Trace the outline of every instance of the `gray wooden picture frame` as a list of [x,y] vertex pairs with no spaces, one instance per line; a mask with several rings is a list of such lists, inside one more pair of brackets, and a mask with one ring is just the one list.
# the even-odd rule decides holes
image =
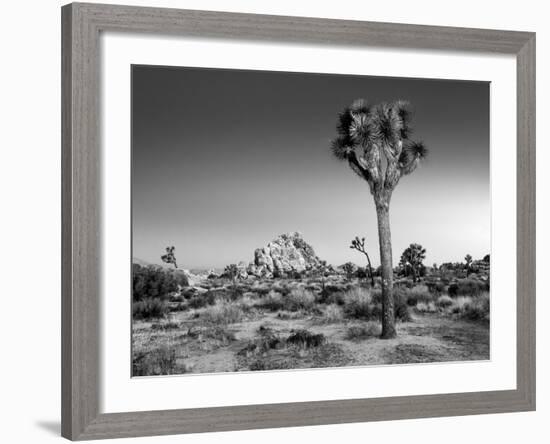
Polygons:
[[[276,16],[74,3],[62,7],[62,436],[74,440],[282,427],[535,410],[535,33]],[[99,412],[100,240],[100,107],[99,98],[100,58],[99,35],[104,31],[201,36],[231,39],[272,40],[345,46],[371,46],[511,54],[517,58],[517,388],[513,390],[361,399],[117,413]]]

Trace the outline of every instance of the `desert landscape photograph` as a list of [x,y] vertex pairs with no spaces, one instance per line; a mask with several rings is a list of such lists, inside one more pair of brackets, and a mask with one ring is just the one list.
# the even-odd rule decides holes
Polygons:
[[490,360],[490,305],[491,225],[489,123],[490,93],[489,82],[134,65],[132,74],[132,377],[149,376],[459,362]]

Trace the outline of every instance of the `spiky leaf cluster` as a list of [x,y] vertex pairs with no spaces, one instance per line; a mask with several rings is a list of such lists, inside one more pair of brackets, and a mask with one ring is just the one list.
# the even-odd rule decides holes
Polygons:
[[416,269],[417,269],[421,266],[426,254],[426,249],[419,244],[413,243],[403,251],[400,261],[400,263],[403,267],[408,265]]
[[177,268],[177,264],[175,254],[175,247],[173,246],[168,246],[170,247],[166,247],[166,254],[162,255],[161,258],[162,261],[169,264],[173,264],[175,268]]
[[[331,143],[331,149],[334,156],[341,161],[347,161],[351,169],[360,177],[368,182],[373,193],[383,190],[391,191],[397,184],[401,176],[412,173],[427,154],[427,150],[423,143],[411,140],[412,128],[411,124],[412,114],[410,106],[408,102],[400,100],[390,103],[385,102],[375,105],[370,105],[363,98],[355,101],[339,114],[337,124],[337,136]],[[386,162],[381,161],[385,157]]]

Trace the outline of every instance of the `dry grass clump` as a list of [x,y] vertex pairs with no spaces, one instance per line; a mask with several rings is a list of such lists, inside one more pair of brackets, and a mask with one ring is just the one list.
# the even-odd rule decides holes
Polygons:
[[489,291],[489,283],[485,281],[474,279],[468,278],[466,279],[460,279],[456,282],[449,285],[448,292],[451,297],[462,296],[468,296],[477,297]]
[[438,311],[436,306],[434,302],[433,301],[431,302],[418,302],[416,306],[416,310],[421,313],[435,313]]
[[[350,319],[373,320],[379,320],[382,312],[382,294],[381,289],[368,289],[361,287],[355,287],[344,294],[344,313],[346,317]],[[407,303],[406,297],[401,291],[395,291],[393,295],[394,299],[394,311],[396,320],[403,322],[408,322],[412,320]]]
[[359,326],[353,326],[349,327],[346,333],[346,339],[355,341],[367,339],[380,336],[381,332],[381,328],[380,324],[376,322],[371,321]]
[[132,304],[132,309],[133,319],[137,320],[142,319],[159,318],[164,316],[169,312],[169,308],[166,302],[158,298],[148,298],[138,301],[134,301]]
[[300,287],[293,289],[285,295],[277,291],[272,291],[265,296],[257,305],[271,311],[278,311],[282,310],[292,312],[302,311],[306,312],[312,310],[316,306],[315,296],[312,292]]
[[394,297],[398,297],[405,300],[403,301],[409,306],[416,306],[419,302],[423,302],[427,303],[435,301],[436,296],[430,292],[428,286],[421,284],[415,286],[411,288],[404,287],[402,286],[394,288]]
[[371,293],[367,289],[357,287],[347,291],[344,295],[344,313],[347,318],[368,320],[374,317],[378,313],[374,313],[375,307]]
[[208,292],[201,294],[193,294],[188,301],[189,307],[194,309],[203,308],[209,305],[214,305],[219,294],[220,293],[213,290],[209,290]]
[[460,297],[455,299],[453,304],[450,308],[451,313],[456,314],[460,318],[476,321],[484,321],[488,322],[490,319],[490,298],[489,293],[486,292],[477,297]]
[[322,334],[315,334],[309,331],[304,329],[300,329],[295,331],[288,337],[286,341],[288,345],[294,345],[303,348],[309,348],[318,347],[326,343],[326,337]]
[[229,324],[241,322],[244,317],[243,309],[237,304],[224,301],[218,301],[215,305],[207,307],[200,314],[200,318],[205,322],[215,324]]
[[181,328],[181,326],[179,322],[169,321],[167,322],[153,323],[150,328],[154,331],[157,330],[165,330],[163,331],[170,330],[176,330]]
[[446,295],[442,295],[437,299],[436,303],[437,307],[444,309],[449,307],[453,305],[454,301],[453,300],[450,296]]
[[338,323],[343,321],[344,315],[342,308],[336,304],[331,304],[326,306],[323,310],[321,320],[324,323]]
[[257,301],[250,293],[246,293],[241,299],[239,299],[237,303],[239,307],[244,311],[242,312],[248,312],[252,310],[256,305]]
[[178,364],[176,358],[176,354],[174,349],[166,346],[161,347],[156,349],[134,353],[132,365],[132,372],[133,376],[143,376],[162,375],[181,374],[189,372],[189,369],[184,365]]
[[311,310],[315,305],[315,297],[312,292],[299,287],[291,290],[291,291],[287,296],[283,298],[284,302],[283,310],[291,311],[297,311],[301,310],[306,311]]
[[258,305],[266,309],[271,311],[275,311],[282,310],[284,306],[283,298],[282,294],[276,291],[271,290],[266,296],[262,298]]
[[193,339],[196,339],[200,341],[208,339],[218,341],[223,345],[224,345],[236,340],[235,334],[231,331],[221,326],[215,325],[217,326],[194,326],[190,328],[187,333],[187,336]]
[[308,315],[304,312],[303,311],[293,312],[283,310],[277,312],[277,318],[283,320],[292,320],[301,319]]

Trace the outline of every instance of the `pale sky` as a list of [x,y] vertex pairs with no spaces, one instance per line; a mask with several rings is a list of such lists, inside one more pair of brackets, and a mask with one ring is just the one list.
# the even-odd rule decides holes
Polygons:
[[354,235],[365,236],[373,264],[379,264],[376,216],[373,200],[367,185],[354,175],[348,167],[331,156],[329,145],[334,136],[337,113],[355,99],[362,97],[373,103],[403,99],[410,101],[414,108],[414,137],[424,141],[430,151],[427,161],[411,175],[402,179],[393,194],[390,211],[394,264],[410,243],[419,243],[427,249],[426,264],[461,261],[467,253],[478,259],[490,252],[489,127],[489,83],[473,82],[208,69],[134,66],[132,75],[133,125],[132,136],[133,256],[157,264],[166,246],[174,244],[179,265],[185,268],[222,267],[230,263],[253,260],[254,249],[264,245],[281,233],[299,230],[320,257],[335,265],[350,261],[362,264],[363,257],[348,247]]

